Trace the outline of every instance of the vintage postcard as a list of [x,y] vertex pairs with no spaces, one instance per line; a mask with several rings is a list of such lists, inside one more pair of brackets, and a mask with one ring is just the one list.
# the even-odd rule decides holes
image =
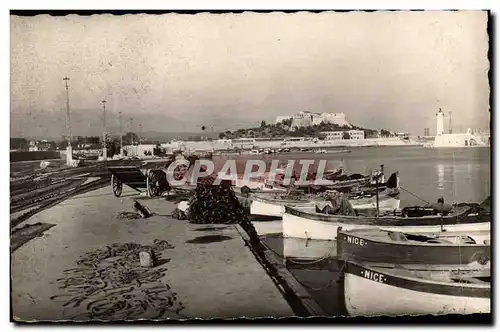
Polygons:
[[[41,13],[14,11],[10,14],[10,232],[12,321],[25,322],[246,319],[255,321],[279,318],[348,317],[491,314],[491,177],[489,11],[471,11],[171,12],[167,13],[79,12]],[[485,317],[473,315],[471,322]]]

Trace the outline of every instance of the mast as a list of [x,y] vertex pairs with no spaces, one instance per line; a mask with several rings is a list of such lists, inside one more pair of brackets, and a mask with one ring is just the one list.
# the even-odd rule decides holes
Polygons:
[[380,179],[384,177],[384,165],[380,165],[380,169],[381,173],[376,177],[376,213],[377,219],[379,216],[379,183]]
[[377,177],[376,180],[376,216],[378,219],[379,215],[379,194],[378,190],[379,186],[379,177]]

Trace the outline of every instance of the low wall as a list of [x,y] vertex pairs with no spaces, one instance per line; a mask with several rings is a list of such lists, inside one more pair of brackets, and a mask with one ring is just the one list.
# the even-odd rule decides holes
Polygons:
[[[285,147],[290,148],[312,148],[345,147],[389,146],[400,146],[421,145],[423,144],[413,140],[403,140],[395,137],[393,138],[379,138],[359,140],[343,140],[321,141],[314,142],[312,141],[285,142],[276,140],[267,140],[256,141],[253,145],[249,145],[242,150],[248,150],[264,148],[276,149]],[[228,142],[208,141],[202,141],[198,142],[190,141],[184,142],[177,142],[160,144],[162,148],[166,149],[167,153],[177,150],[190,151],[226,151],[236,147],[241,148],[241,144],[232,144]],[[129,155],[136,155],[140,157],[144,157],[144,151],[148,150],[152,152],[155,145],[141,145],[137,146],[123,146]]]
[[60,158],[60,152],[58,151],[12,151],[14,152],[10,152],[10,162],[28,161],[35,160],[58,159]]

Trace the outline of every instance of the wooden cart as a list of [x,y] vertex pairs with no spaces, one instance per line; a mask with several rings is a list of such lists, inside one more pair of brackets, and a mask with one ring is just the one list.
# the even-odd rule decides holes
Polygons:
[[111,185],[113,193],[117,198],[121,196],[124,184],[134,189],[139,192],[146,192],[148,197],[160,196],[164,191],[170,189],[166,180],[166,174],[164,170],[156,168],[141,168],[137,166],[115,166],[107,168],[111,173]]

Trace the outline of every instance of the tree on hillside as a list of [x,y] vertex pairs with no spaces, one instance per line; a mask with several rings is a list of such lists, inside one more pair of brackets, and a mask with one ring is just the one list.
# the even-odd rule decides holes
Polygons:
[[226,134],[224,133],[219,133],[218,137],[220,138],[218,139],[225,139],[226,138]]
[[10,149],[14,150],[15,149],[27,149],[28,147],[28,141],[24,138],[10,138]]
[[381,129],[380,132],[380,136],[384,137],[388,137],[391,136],[391,135],[390,131],[383,129]]
[[292,125],[293,119],[291,118],[287,119],[281,121],[282,126],[290,127]]
[[265,121],[261,121],[261,125],[260,126],[261,128],[265,128],[266,126],[266,122]]
[[123,138],[123,145],[130,145],[134,144],[134,145],[139,143],[139,139],[138,135],[132,132],[129,132],[125,134]]

